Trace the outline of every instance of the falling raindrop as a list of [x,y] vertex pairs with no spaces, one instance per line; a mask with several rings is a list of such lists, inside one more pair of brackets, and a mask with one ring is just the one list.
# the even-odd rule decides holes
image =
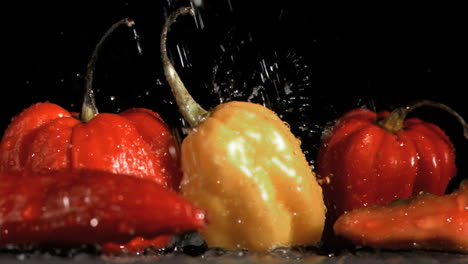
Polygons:
[[143,55],[140,41],[140,37],[135,28],[133,28],[133,30],[134,38],[136,42],[137,48],[139,55]]
[[90,226],[93,227],[97,227],[99,223],[98,219],[96,218],[92,218],[90,221]]
[[69,209],[70,205],[70,201],[68,196],[64,196],[62,199],[64,207],[67,209]]

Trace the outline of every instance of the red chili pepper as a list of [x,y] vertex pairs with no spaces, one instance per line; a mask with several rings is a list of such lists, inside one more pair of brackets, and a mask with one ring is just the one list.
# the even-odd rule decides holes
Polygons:
[[119,174],[125,174],[143,178],[151,179],[166,187],[177,190],[181,179],[181,173],[179,167],[179,150],[178,145],[169,128],[158,114],[148,109],[138,108],[131,109],[119,114],[103,113],[99,114],[95,104],[92,86],[93,73],[99,49],[106,38],[121,24],[131,26],[135,23],[129,19],[123,19],[112,26],[102,38],[96,47],[89,63],[86,78],[86,89],[80,121],[71,113],[59,106],[48,102],[33,105],[14,118],[5,132],[0,145],[0,171],[9,170],[27,169],[32,171],[51,170],[67,168],[79,169],[83,168],[107,171]]
[[339,217],[334,226],[335,233],[351,240],[356,244],[378,248],[395,249],[407,249],[418,248],[453,251],[468,253],[468,180],[465,184],[461,184],[460,189],[449,195],[439,196],[427,193],[418,195],[414,198],[404,201],[400,201],[384,206],[365,207],[351,211]]
[[197,230],[205,225],[206,221],[204,212],[197,208],[175,193],[150,180],[99,171],[81,170],[63,170],[46,173],[18,172],[0,172],[0,245],[14,244],[23,245],[46,243],[54,243],[62,245],[67,245],[111,242],[118,243],[124,243],[137,236],[150,238],[158,236]]
[[165,187],[177,189],[181,177],[178,165],[178,146],[168,127],[157,114],[147,109],[131,109],[119,114],[101,113],[85,124],[73,117],[71,113],[57,105],[46,102],[33,105],[14,118],[12,122],[6,130],[0,145],[0,171],[25,169],[33,171],[52,170],[67,168],[79,169],[83,168],[101,170],[119,174],[124,174],[153,180]]
[[327,224],[329,228],[337,218],[343,213],[363,206],[380,205],[386,204],[395,199],[412,197],[421,191],[425,191],[440,195],[444,193],[450,179],[456,175],[455,156],[455,150],[449,138],[439,127],[416,118],[405,119],[407,114],[415,108],[425,105],[435,106],[443,109],[456,116],[465,128],[465,135],[468,139],[468,126],[456,112],[444,105],[427,101],[423,101],[410,107],[398,109],[392,112],[382,112],[378,114],[366,109],[355,109],[342,116],[332,130],[324,135],[317,161],[317,171],[320,176],[330,178],[330,184],[323,185],[324,195],[328,211],[327,216]]
[[[152,180],[169,189],[178,190],[182,174],[179,165],[179,147],[168,126],[158,114],[148,109],[140,108],[133,108],[119,114],[103,113],[99,114],[95,105],[92,84],[94,69],[100,47],[104,41],[118,26],[124,24],[131,27],[134,23],[129,19],[123,19],[112,26],[99,41],[88,65],[86,79],[86,90],[80,120],[73,114],[59,106],[48,102],[34,104],[15,117],[5,132],[0,145],[0,171],[25,169],[33,172],[50,171],[67,168],[76,169],[90,169],[110,172],[117,174],[124,174]],[[161,240],[156,238],[157,243],[148,240],[148,246],[160,246]]]

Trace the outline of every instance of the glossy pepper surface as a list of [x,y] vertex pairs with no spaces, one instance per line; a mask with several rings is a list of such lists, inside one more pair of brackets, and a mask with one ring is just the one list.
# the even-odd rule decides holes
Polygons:
[[126,243],[122,244],[111,242],[104,243],[101,247],[102,254],[109,255],[136,254],[143,254],[149,251],[158,251],[166,249],[170,243],[174,234],[169,235],[162,235],[152,238],[146,239],[140,236],[133,239]]
[[137,236],[148,238],[159,236],[196,230],[204,226],[206,222],[204,211],[194,206],[176,193],[168,190],[153,181],[129,176],[99,171],[79,170],[63,170],[45,173],[21,172],[0,172],[0,245],[14,244],[19,245],[26,245],[46,243],[62,245],[70,245],[100,243],[108,242],[123,243]]
[[232,249],[246,248],[252,251],[263,251],[281,246],[304,245],[314,245],[320,240],[323,227],[325,210],[321,189],[300,147],[300,143],[275,113],[260,105],[244,102],[230,102],[218,106],[212,112],[210,116],[185,138],[182,144],[182,169],[184,173],[181,189],[183,196],[209,213],[210,225],[200,232],[209,245]]
[[187,199],[207,211],[210,223],[207,227],[200,230],[200,234],[210,247],[221,247],[227,249],[247,249],[251,251],[265,251],[282,246],[305,245],[314,245],[320,240],[324,224],[325,210],[321,189],[300,147],[300,142],[291,132],[288,126],[272,111],[258,104],[234,101],[219,105],[208,113],[195,103],[186,90],[166,55],[165,40],[168,26],[182,13],[193,13],[193,9],[187,8],[180,10],[169,18],[163,31],[161,48],[166,76],[172,88],[181,111],[187,121],[192,125],[193,129],[182,142],[181,155],[183,178],[181,185],[181,193]]
[[[371,206],[377,204],[384,205],[395,199],[407,198],[417,194],[421,191],[425,191],[440,195],[444,194],[450,179],[456,175],[455,149],[449,138],[442,129],[435,125],[416,118],[405,119],[406,114],[413,108],[425,105],[436,105],[442,108],[446,106],[427,101],[423,101],[409,108],[398,109],[391,113],[387,112],[376,113],[367,109],[355,109],[345,114],[340,118],[332,129],[324,134],[317,161],[317,173],[321,176],[330,178],[330,184],[323,186],[325,201],[328,209],[327,220],[332,225],[333,221],[343,213],[363,206]],[[465,122],[455,113],[462,123]]]
[[[140,108],[133,108],[119,114],[99,113],[95,104],[92,86],[93,75],[99,49],[108,36],[120,25],[134,26],[133,20],[126,18],[116,23],[106,32],[97,45],[92,55],[88,65],[85,84],[86,90],[81,115],[70,112],[55,104],[47,102],[34,104],[15,117],[5,132],[0,145],[0,171],[17,171],[26,170],[34,172],[45,172],[66,169],[80,170],[85,169],[90,169],[148,179],[155,182],[168,189],[178,190],[181,177],[181,173],[179,165],[179,147],[169,128],[158,114],[148,109]],[[109,248],[112,254],[119,249],[123,252],[141,252],[146,247],[161,247],[164,240],[169,242],[170,238],[152,238],[145,243],[143,238],[137,236],[127,245],[112,243],[102,245],[104,251]]]
[[465,184],[461,184],[460,189],[451,194],[442,196],[426,193],[417,195],[413,198],[402,201],[396,201],[391,204],[384,206],[365,207],[348,212],[338,218],[334,226],[335,233],[354,242],[359,245],[390,249],[430,249],[461,252],[468,253],[468,180],[465,180]]
[[100,113],[86,123],[82,122],[60,106],[47,102],[34,104],[15,117],[5,132],[0,145],[0,171],[26,169],[32,171],[54,170],[68,168],[79,169],[86,168],[150,179],[168,188],[176,189],[180,181],[181,174],[179,167],[178,146],[168,127],[158,115],[150,110],[141,108],[130,109],[120,114]]
[[36,103],[15,116],[3,135],[0,145],[0,171],[11,170],[48,171],[67,168],[76,169],[92,169],[150,179],[168,188],[177,189],[180,182],[181,174],[179,167],[179,147],[168,126],[160,116],[151,110],[143,108],[132,108],[119,114],[105,113],[99,113],[94,100],[94,93],[92,89],[94,70],[100,48],[104,42],[115,29],[122,25],[131,27],[135,24],[131,19],[125,18],[112,25],[97,44],[88,64],[85,82],[85,94],[80,115],[72,113],[57,105],[49,102]]

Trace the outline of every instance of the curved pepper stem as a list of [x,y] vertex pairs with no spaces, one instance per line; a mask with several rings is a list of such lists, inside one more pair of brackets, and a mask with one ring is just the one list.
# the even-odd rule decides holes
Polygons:
[[115,30],[117,28],[122,25],[126,25],[127,27],[131,27],[135,24],[133,20],[129,18],[124,18],[111,26],[106,32],[100,40],[96,46],[88,63],[87,68],[87,72],[85,78],[85,91],[84,98],[82,106],[80,118],[82,122],[87,122],[91,120],[95,116],[99,113],[96,106],[94,94],[92,87],[93,81],[93,77],[96,63],[98,56],[99,51],[101,47],[104,42]]
[[195,10],[191,7],[183,7],[172,13],[166,20],[162,30],[160,47],[164,71],[167,80],[171,88],[171,90],[176,100],[180,112],[191,127],[195,127],[204,120],[208,113],[208,112],[199,105],[188,92],[168,57],[166,43],[168,31],[170,27],[176,20],[179,15],[188,14],[195,16]]
[[413,110],[422,106],[429,106],[438,108],[443,110],[449,113],[455,117],[459,121],[462,126],[464,130],[464,137],[468,140],[468,125],[464,119],[454,110],[448,106],[444,104],[435,102],[428,100],[422,100],[411,105],[403,108],[398,108],[393,111],[386,117],[378,121],[377,124],[388,131],[392,132],[396,132],[402,130],[404,126],[404,122],[408,114],[413,111]]

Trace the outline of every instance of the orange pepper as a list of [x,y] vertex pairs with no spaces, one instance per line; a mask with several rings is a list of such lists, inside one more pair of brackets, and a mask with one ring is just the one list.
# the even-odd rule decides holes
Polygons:
[[422,193],[411,198],[396,200],[385,206],[379,205],[368,207],[362,207],[348,212],[340,216],[333,227],[336,234],[359,245],[377,248],[392,249],[420,249],[439,250],[468,253],[468,178],[460,183],[460,189],[446,195],[437,195],[429,193]]
[[184,8],[177,11],[169,17],[161,35],[161,50],[166,77],[176,98],[181,113],[194,129],[182,142],[181,155],[183,178],[181,185],[181,193],[188,200],[207,211],[210,224],[199,232],[210,247],[220,247],[231,250],[244,249],[251,251],[265,251],[278,247],[300,245],[314,245],[320,241],[324,225],[326,207],[323,201],[322,190],[300,147],[300,142],[291,132],[288,126],[272,111],[258,104],[235,101],[219,105],[208,113],[196,103],[187,91],[167,56],[166,45],[167,30],[180,14],[194,14],[193,8]]

